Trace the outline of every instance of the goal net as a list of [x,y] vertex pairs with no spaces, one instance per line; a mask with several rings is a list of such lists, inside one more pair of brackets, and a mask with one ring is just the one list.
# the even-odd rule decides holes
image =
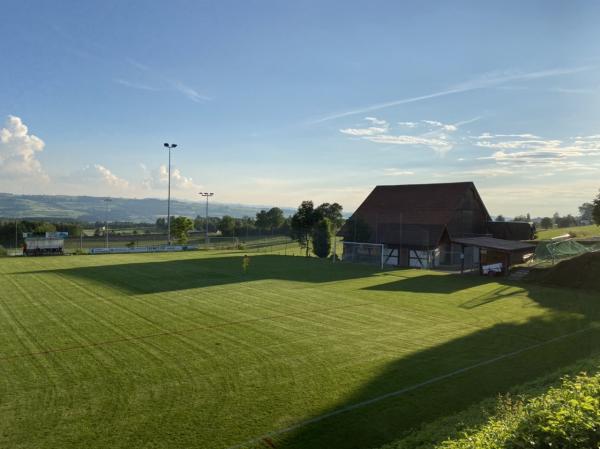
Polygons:
[[384,244],[378,244],[354,242],[343,242],[343,253],[342,260],[346,262],[369,264],[378,266],[383,269],[384,259]]

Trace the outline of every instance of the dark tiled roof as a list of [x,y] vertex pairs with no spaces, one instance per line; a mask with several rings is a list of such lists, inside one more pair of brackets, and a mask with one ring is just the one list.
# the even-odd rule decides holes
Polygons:
[[[371,230],[371,241],[412,246],[436,246],[439,242],[445,229],[469,190],[472,189],[477,199],[483,205],[472,181],[471,182],[449,183],[376,186],[355,212],[355,216],[366,222]],[[352,230],[345,226],[338,233],[347,239],[352,240]],[[489,214],[485,211],[486,218],[483,223],[490,219]]]
[[408,185],[397,185],[377,186],[358,208],[357,212],[361,216],[378,214],[378,222],[400,222],[406,224],[447,224],[450,220],[454,211],[463,197],[466,190],[470,188],[475,188],[473,182],[463,182],[459,183],[418,184]]

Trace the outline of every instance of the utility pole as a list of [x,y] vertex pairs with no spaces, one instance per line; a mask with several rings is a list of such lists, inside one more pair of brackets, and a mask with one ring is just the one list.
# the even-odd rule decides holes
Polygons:
[[17,252],[18,244],[18,225],[17,218],[15,218],[15,255],[16,257],[18,250]]
[[170,211],[170,207],[171,185],[171,150],[177,147],[177,144],[164,143],[164,147],[168,149],[168,207],[167,226],[168,230],[167,231],[167,237],[168,245],[171,246],[171,230]]
[[206,222],[205,239],[205,245],[208,245],[209,241],[209,231],[208,210],[208,203],[209,197],[211,197],[215,194],[212,192],[199,192],[199,195],[206,198],[205,218]]

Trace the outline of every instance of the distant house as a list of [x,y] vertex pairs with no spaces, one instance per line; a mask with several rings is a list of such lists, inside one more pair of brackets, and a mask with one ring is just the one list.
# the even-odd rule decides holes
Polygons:
[[[504,252],[513,247],[525,251],[523,246],[514,242],[497,242],[498,238],[509,240],[520,240],[525,233],[521,226],[498,227],[492,220],[473,182],[376,186],[338,233],[347,242],[358,241],[359,229],[367,227],[369,231],[368,239],[362,234],[361,242],[384,244],[385,263],[390,265],[422,267],[449,265],[473,266],[479,263],[482,253],[486,255],[495,251]],[[484,240],[472,240],[483,237],[487,239],[484,246],[477,246],[478,242],[484,245]],[[517,239],[512,239],[506,229],[510,230]],[[494,234],[494,230],[503,232],[502,236]],[[489,247],[495,242],[499,249]],[[456,239],[471,239],[461,242]]]

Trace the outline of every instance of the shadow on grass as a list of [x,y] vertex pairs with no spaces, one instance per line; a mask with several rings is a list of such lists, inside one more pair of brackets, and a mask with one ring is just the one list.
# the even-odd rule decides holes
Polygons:
[[[501,323],[485,329],[477,330],[465,336],[397,360],[389,364],[375,377],[339,403],[308,418],[309,422],[292,431],[269,437],[277,448],[302,448],[333,447],[341,449],[375,448],[407,436],[424,424],[456,413],[487,398],[506,392],[517,385],[534,380],[591,355],[600,353],[600,302],[592,295],[580,292],[513,283],[499,286],[497,293],[470,301],[465,308],[478,306],[494,300],[510,297],[517,291],[525,291],[530,298],[549,311],[546,317],[531,319],[524,323]],[[405,291],[452,292],[471,284],[472,280],[450,279],[451,288],[433,285],[448,280],[434,275],[424,275],[425,280],[407,279],[399,282],[393,287]],[[411,441],[407,447],[417,447],[425,442],[430,447],[450,437],[459,437],[460,423],[454,423],[442,432],[427,435],[428,441]],[[483,414],[477,418],[481,424],[486,420]],[[262,442],[257,447],[269,447],[268,443]],[[409,287],[401,287],[400,283],[407,283]]]
[[[512,387],[535,379],[596,353],[600,345],[600,330],[596,329],[573,333],[586,328],[586,320],[569,319],[556,322],[536,319],[525,325],[501,324],[391,363],[377,376],[347,398],[330,409],[324,410],[316,416],[330,415],[290,433],[272,437],[277,448],[308,448],[327,447],[343,449],[374,448],[407,436],[421,425],[458,412],[486,398],[505,393]],[[430,435],[427,443],[433,445],[451,437],[456,437],[461,428],[450,427],[439,433]],[[559,335],[569,335],[553,341]],[[425,441],[415,441],[413,447]],[[485,422],[483,414],[479,422]]]
[[393,279],[401,276],[397,280],[372,286],[365,288],[368,290],[393,292],[394,291],[422,293],[449,294],[477,286],[487,283],[496,282],[485,277],[469,275],[445,274],[424,274],[417,276],[402,276],[403,270],[387,273],[385,276]]
[[[272,255],[251,255],[251,261],[247,272],[243,272],[242,263],[243,255],[222,257],[169,260],[168,261],[101,265],[52,270],[51,272],[120,289],[132,294],[146,294],[181,290],[267,279],[314,283],[322,283],[368,277],[377,274],[380,270],[370,266],[347,264],[332,264],[331,261],[312,258]],[[27,272],[37,273],[50,271]]]

